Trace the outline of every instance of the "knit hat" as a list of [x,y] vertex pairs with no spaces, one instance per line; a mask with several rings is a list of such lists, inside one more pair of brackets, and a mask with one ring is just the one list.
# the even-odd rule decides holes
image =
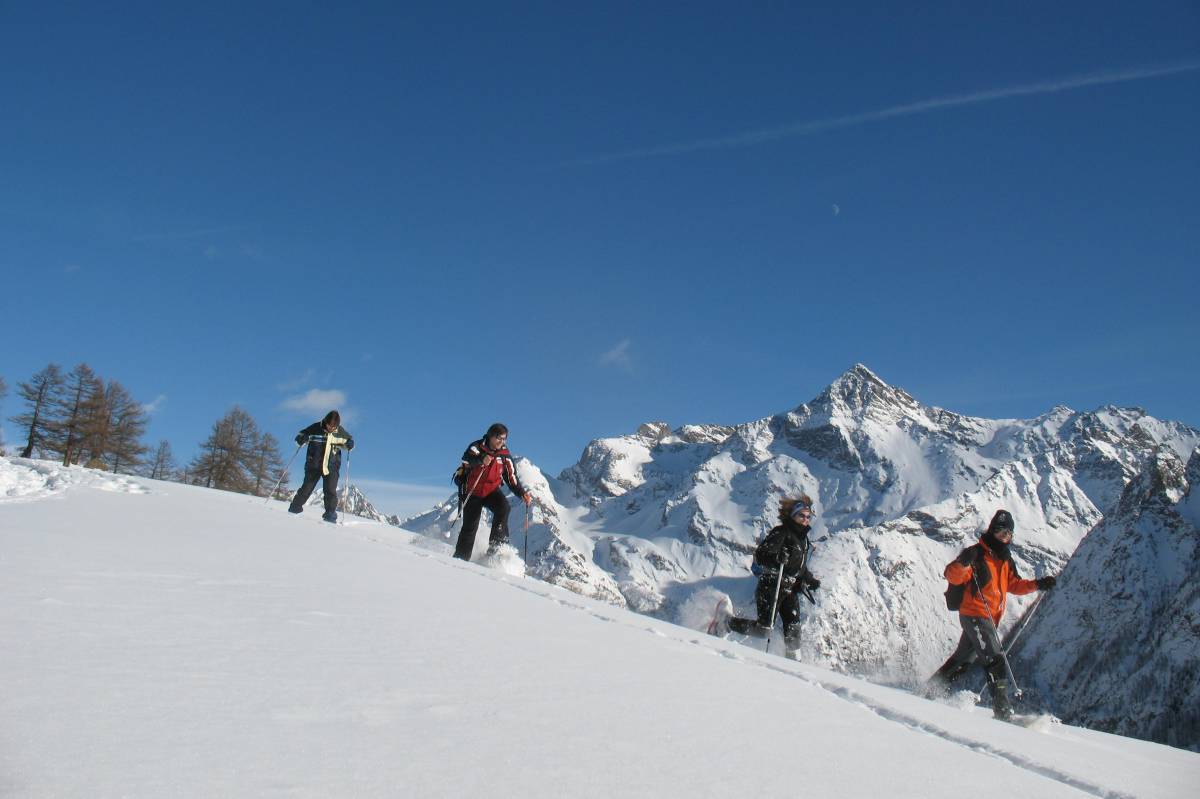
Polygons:
[[1001,530],[1015,531],[1015,524],[1011,513],[1003,509],[999,509],[994,515],[989,525],[987,532],[992,533]]

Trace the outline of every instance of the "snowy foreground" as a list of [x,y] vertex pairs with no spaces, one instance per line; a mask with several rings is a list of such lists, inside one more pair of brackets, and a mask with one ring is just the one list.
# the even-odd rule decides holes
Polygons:
[[450,559],[448,546],[379,523],[351,518],[343,527],[322,523],[315,512],[292,518],[280,503],[191,487],[0,457],[0,797],[512,796],[516,797],[709,796],[1132,797],[1193,797],[1200,780],[1200,754],[1038,720],[1029,729],[1000,723],[965,700],[942,704],[774,656],[588,599],[541,582]]

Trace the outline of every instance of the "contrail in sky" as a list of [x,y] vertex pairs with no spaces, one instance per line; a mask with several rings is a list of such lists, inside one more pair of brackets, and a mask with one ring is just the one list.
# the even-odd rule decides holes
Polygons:
[[1087,87],[1147,79],[1200,70],[1200,62],[1185,62],[1173,65],[1099,72],[1037,83],[934,98],[862,113],[798,123],[722,136],[598,156],[571,162],[567,165],[585,166],[707,150],[741,148],[781,139],[800,136],[950,108],[977,104],[1015,97],[1055,93]]

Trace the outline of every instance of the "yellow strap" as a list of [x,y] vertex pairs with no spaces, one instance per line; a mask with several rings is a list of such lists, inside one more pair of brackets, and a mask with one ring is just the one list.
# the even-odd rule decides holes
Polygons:
[[341,438],[331,434],[327,434],[324,448],[322,468],[322,475],[329,475],[329,457],[334,447],[345,443],[350,439],[346,438]]

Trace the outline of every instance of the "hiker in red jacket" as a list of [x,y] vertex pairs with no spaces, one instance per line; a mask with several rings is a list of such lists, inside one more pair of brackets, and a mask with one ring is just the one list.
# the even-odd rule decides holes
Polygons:
[[486,506],[492,514],[488,553],[493,554],[502,545],[508,542],[508,518],[511,507],[501,491],[501,482],[506,483],[511,491],[529,505],[532,496],[519,482],[510,452],[507,448],[508,428],[500,422],[489,427],[484,437],[470,444],[464,453],[455,481],[460,487],[460,499],[465,498],[463,509],[463,525],[457,541],[454,557],[470,561],[482,509]]
[[1009,699],[1005,654],[997,630],[1005,608],[1007,594],[1023,595],[1038,590],[1051,590],[1057,579],[1050,575],[1036,580],[1023,579],[1018,573],[1009,550],[1015,527],[1012,515],[1004,509],[997,511],[978,543],[963,550],[956,559],[945,567],[944,575],[952,586],[964,586],[959,610],[962,632],[957,649],[929,680],[933,689],[944,692],[977,661],[983,665],[992,694],[994,716],[1006,720],[1011,718],[1013,711]]

